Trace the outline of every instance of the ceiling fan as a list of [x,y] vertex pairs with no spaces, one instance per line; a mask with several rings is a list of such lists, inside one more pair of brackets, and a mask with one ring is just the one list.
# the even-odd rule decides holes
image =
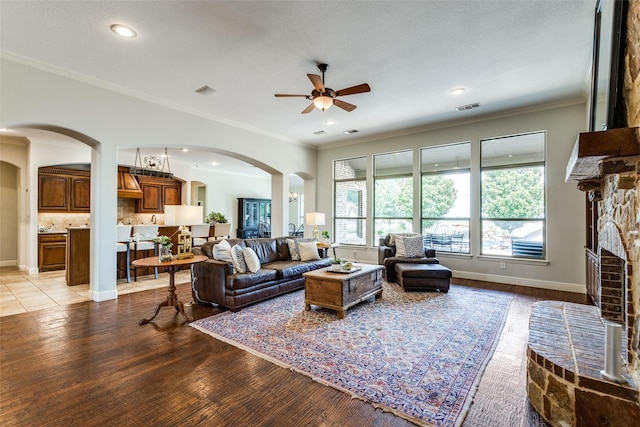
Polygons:
[[275,97],[304,97],[314,102],[300,113],[305,114],[311,112],[315,107],[324,111],[334,105],[347,111],[350,112],[357,108],[357,106],[343,101],[337,98],[337,97],[367,92],[371,90],[369,85],[365,83],[336,91],[330,88],[324,86],[324,75],[329,65],[323,63],[317,65],[322,73],[322,77],[314,74],[307,74],[315,89],[311,93],[311,95],[281,94],[275,94]]

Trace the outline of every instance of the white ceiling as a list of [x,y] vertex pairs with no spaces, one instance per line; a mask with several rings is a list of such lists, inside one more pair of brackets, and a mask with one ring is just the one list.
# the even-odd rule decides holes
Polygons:
[[[30,62],[111,86],[116,90],[295,142],[321,147],[396,132],[513,111],[532,106],[569,102],[585,98],[589,85],[595,0],[363,1],[5,1],[0,1],[0,53],[7,58]],[[336,90],[367,82],[372,92],[341,98],[359,107],[350,113],[336,107],[299,114],[311,102],[303,98],[275,98],[274,93],[310,94],[313,88],[306,73],[319,74],[317,63],[329,63],[325,85]],[[108,29],[114,22],[129,25],[139,33],[135,39],[121,39]],[[477,109],[458,113],[455,107],[477,102],[483,105]],[[194,91],[205,84],[217,91],[205,97]],[[461,86],[467,89],[463,95],[451,96],[448,91]],[[357,134],[345,135],[343,130],[358,129]],[[312,133],[322,130],[327,133],[318,137]],[[324,123],[329,119],[336,121],[332,126]]]

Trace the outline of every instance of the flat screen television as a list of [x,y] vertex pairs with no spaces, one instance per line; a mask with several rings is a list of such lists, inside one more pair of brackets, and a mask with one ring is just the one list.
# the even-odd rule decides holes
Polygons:
[[626,45],[626,25],[628,6],[628,0],[596,0],[593,55],[590,131],[597,131],[628,126],[623,95],[624,75],[624,53]]

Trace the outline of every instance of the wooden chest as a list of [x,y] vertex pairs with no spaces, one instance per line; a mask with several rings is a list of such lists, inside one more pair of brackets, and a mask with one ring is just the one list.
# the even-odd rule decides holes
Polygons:
[[305,283],[305,310],[310,310],[311,304],[338,311],[338,319],[344,318],[347,309],[375,295],[376,299],[382,298],[382,266],[374,265],[359,264],[353,266],[360,269],[351,273],[343,273],[333,272],[322,269],[304,273]]

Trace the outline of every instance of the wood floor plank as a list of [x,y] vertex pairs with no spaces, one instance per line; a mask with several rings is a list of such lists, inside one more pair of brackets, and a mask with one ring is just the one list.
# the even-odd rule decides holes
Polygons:
[[[190,327],[173,307],[162,308],[153,323],[140,326],[137,321],[150,315],[155,305],[166,298],[166,288],[121,295],[117,300],[101,302],[85,302],[0,318],[0,417],[3,426],[66,425],[99,426],[122,425],[171,425],[340,426],[360,425],[392,427],[405,427],[413,424],[343,393],[210,337]],[[524,366],[528,319],[532,303],[542,298],[584,301],[582,296],[480,282],[454,280],[457,285],[476,286],[513,293],[514,297],[500,342],[482,380],[464,426],[545,425],[531,411],[526,400]],[[220,309],[188,304],[185,312],[197,319],[219,313]],[[191,301],[189,284],[179,284],[176,290],[181,301]]]

